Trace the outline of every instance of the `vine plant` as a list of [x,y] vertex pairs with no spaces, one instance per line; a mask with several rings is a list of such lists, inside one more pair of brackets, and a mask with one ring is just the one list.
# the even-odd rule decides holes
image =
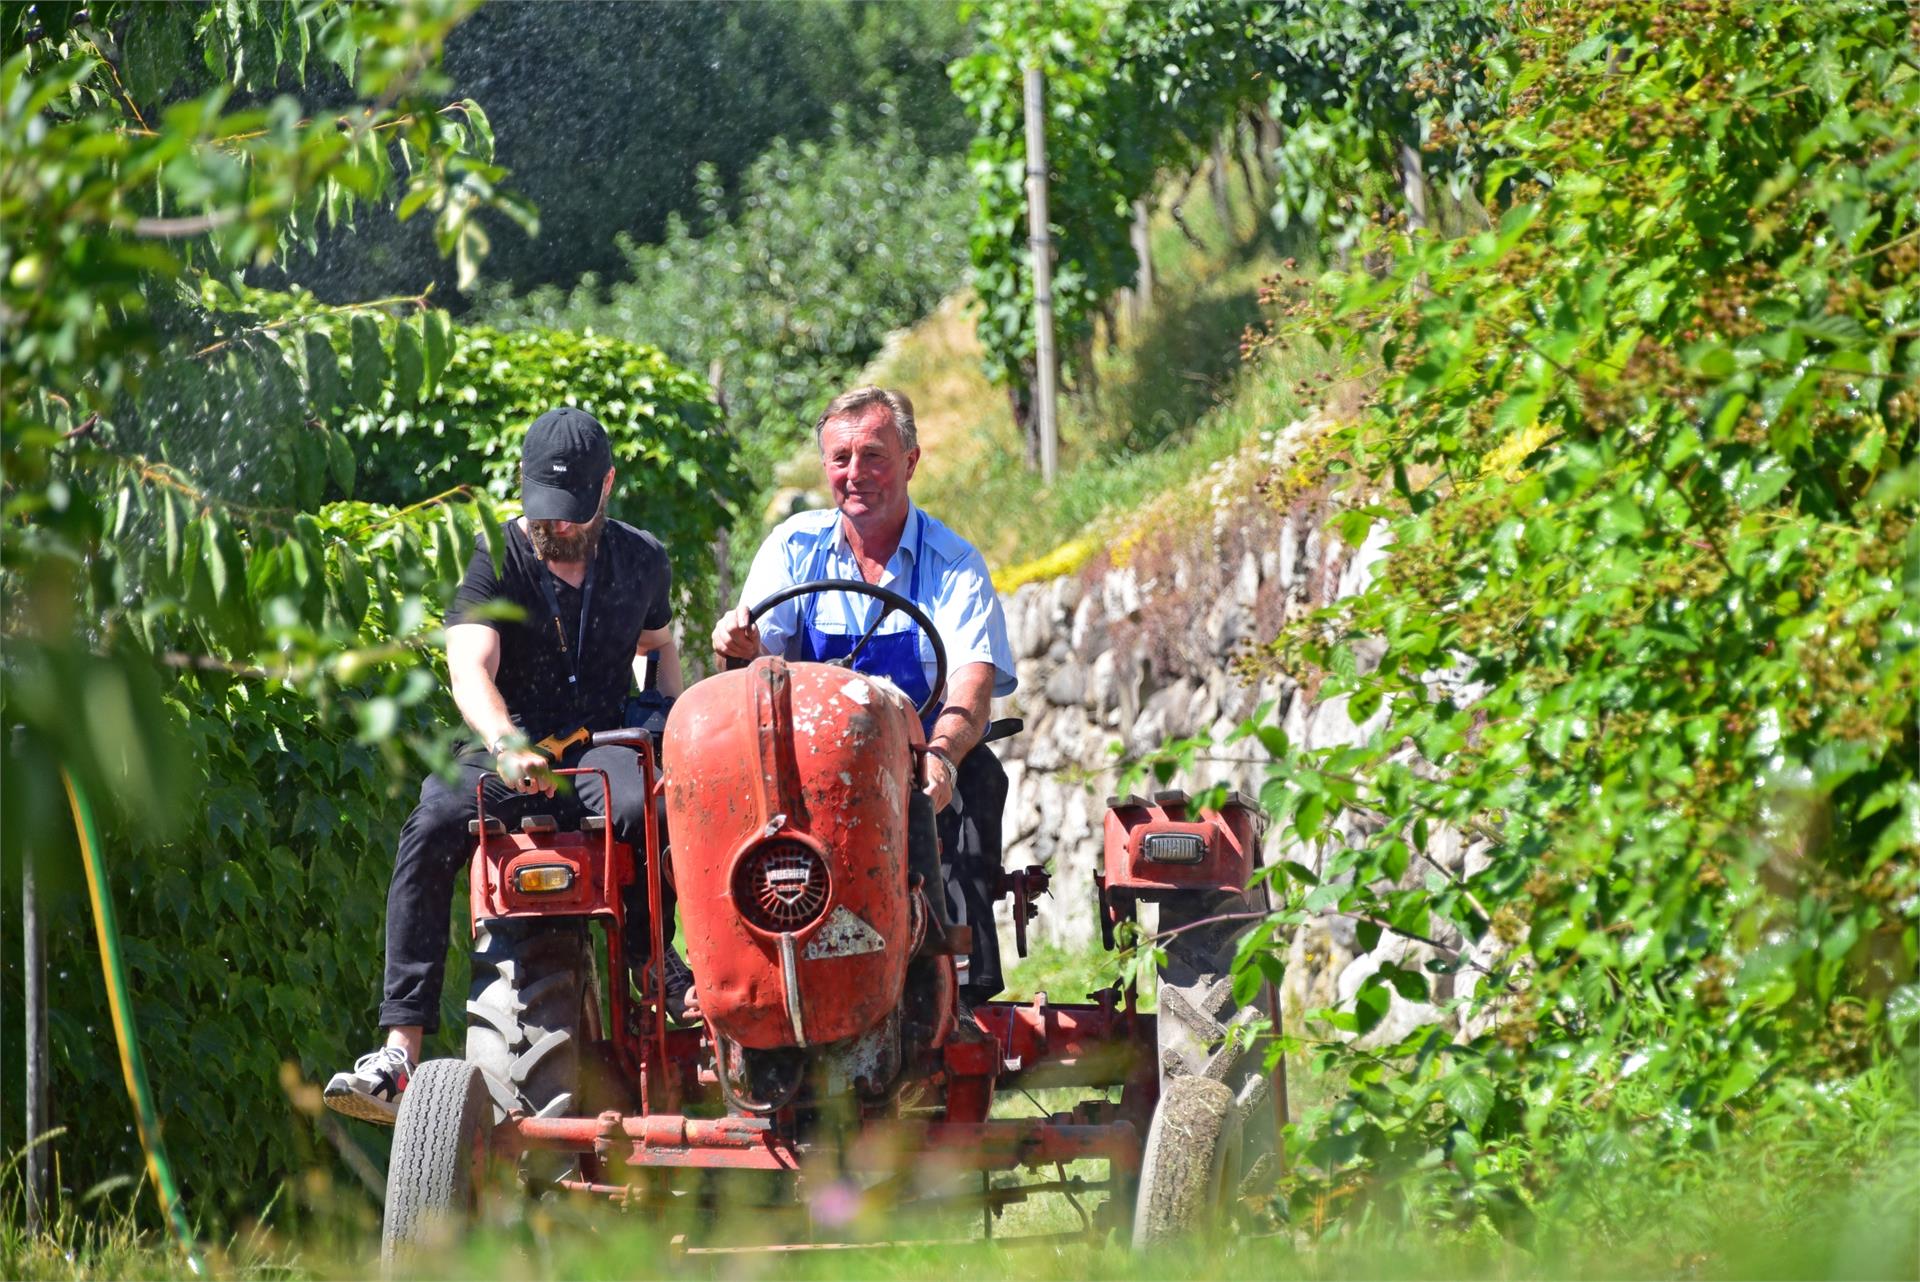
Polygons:
[[[1310,1023],[1320,1067],[1347,1084],[1333,1105],[1296,1127],[1295,1211],[1330,1205],[1516,1224],[1531,1204],[1551,1200],[1577,1219],[1582,1163],[1616,1163],[1630,1146],[1677,1163],[1774,1099],[1819,1082],[1841,1100],[1847,1079],[1888,1061],[1916,1064],[1916,905],[1920,903],[1920,326],[1920,65],[1906,5],[1690,2],[1666,6],[1517,4],[1488,63],[1483,198],[1495,224],[1456,241],[1375,228],[1361,245],[1392,256],[1385,275],[1337,273],[1276,332],[1320,339],[1384,369],[1379,394],[1271,483],[1282,503],[1331,474],[1341,482],[1335,530],[1353,547],[1377,530],[1390,549],[1371,588],[1288,623],[1248,664],[1346,704],[1363,737],[1353,746],[1306,749],[1266,718],[1247,725],[1277,757],[1264,796],[1284,825],[1289,857],[1266,872],[1286,904],[1242,951],[1242,987],[1278,972],[1277,938],[1322,912],[1361,919],[1363,944],[1384,934],[1425,942]],[[1377,1044],[1396,1001],[1452,1003],[1456,1019]],[[1443,827],[1480,844],[1463,877],[1426,863]]]

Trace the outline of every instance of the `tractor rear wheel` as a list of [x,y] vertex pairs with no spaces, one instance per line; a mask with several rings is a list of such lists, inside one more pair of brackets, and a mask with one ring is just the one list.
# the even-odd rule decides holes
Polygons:
[[383,1260],[391,1268],[414,1250],[450,1243],[475,1217],[493,1123],[491,1101],[480,1070],[463,1060],[437,1059],[419,1066],[402,1097],[390,1152],[383,1220]]
[[1207,1078],[1187,1076],[1174,1079],[1164,1089],[1150,1125],[1143,1153],[1133,1228],[1133,1247],[1142,1250],[1204,1231],[1226,1221],[1243,1165],[1241,1116],[1232,1091],[1224,1084]]
[[577,920],[526,919],[485,921],[475,928],[465,1059],[482,1070],[497,1124],[514,1110],[541,1117],[561,1116],[571,1109],[579,1089],[582,1022],[590,965],[586,924]]

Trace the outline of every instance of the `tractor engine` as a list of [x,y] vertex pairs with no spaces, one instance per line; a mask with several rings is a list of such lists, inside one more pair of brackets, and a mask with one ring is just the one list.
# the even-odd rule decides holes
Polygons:
[[678,702],[665,734],[666,792],[673,878],[702,1011],[719,1038],[718,1069],[731,1103],[749,1112],[770,1112],[793,1100],[814,1065],[868,1097],[884,1093],[901,1071],[901,1000],[909,966],[927,929],[927,914],[910,886],[908,813],[915,786],[913,750],[922,733],[911,702],[891,684],[835,666],[762,657],[744,669],[722,673],[692,687]]

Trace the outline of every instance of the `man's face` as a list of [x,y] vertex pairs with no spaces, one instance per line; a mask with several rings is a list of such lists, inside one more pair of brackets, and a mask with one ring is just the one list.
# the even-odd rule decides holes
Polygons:
[[851,519],[904,517],[908,507],[908,485],[919,460],[919,449],[905,450],[885,406],[872,406],[859,413],[830,420],[821,434],[822,463],[835,505]]
[[612,478],[610,474],[603,488],[597,510],[591,521],[584,523],[547,520],[529,520],[527,524],[529,536],[536,552],[544,561],[566,563],[590,561],[595,553],[604,526]]

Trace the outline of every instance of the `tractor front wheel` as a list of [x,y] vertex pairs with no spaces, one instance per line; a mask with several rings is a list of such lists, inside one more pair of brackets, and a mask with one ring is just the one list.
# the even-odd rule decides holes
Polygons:
[[492,1104],[480,1070],[463,1060],[439,1059],[422,1064],[411,1078],[399,1107],[389,1161],[383,1223],[383,1258],[389,1267],[402,1262],[410,1252],[451,1242],[474,1220],[492,1129]]
[[[1279,1135],[1276,1082],[1265,1064],[1266,1036],[1250,1040],[1244,1027],[1268,1014],[1266,988],[1253,1004],[1242,1006],[1233,999],[1232,962],[1245,928],[1244,913],[1267,907],[1266,893],[1263,887],[1243,894],[1180,896],[1160,904],[1157,926],[1164,936],[1165,963],[1158,974],[1157,1026],[1161,1104],[1150,1127],[1157,1134],[1169,1106],[1178,1109],[1182,1129],[1200,1125],[1200,1133],[1211,1133],[1197,1118],[1224,1095],[1232,1160],[1223,1168],[1227,1203],[1272,1192],[1278,1179]],[[1146,1217],[1152,1195],[1143,1170],[1135,1236],[1159,1231]],[[1220,1091],[1186,1083],[1209,1082]]]
[[1144,1249],[1200,1233],[1225,1222],[1241,1171],[1242,1118],[1232,1091],[1223,1082],[1192,1076],[1176,1078],[1165,1086],[1153,1116],[1143,1153],[1133,1230],[1134,1248]]

